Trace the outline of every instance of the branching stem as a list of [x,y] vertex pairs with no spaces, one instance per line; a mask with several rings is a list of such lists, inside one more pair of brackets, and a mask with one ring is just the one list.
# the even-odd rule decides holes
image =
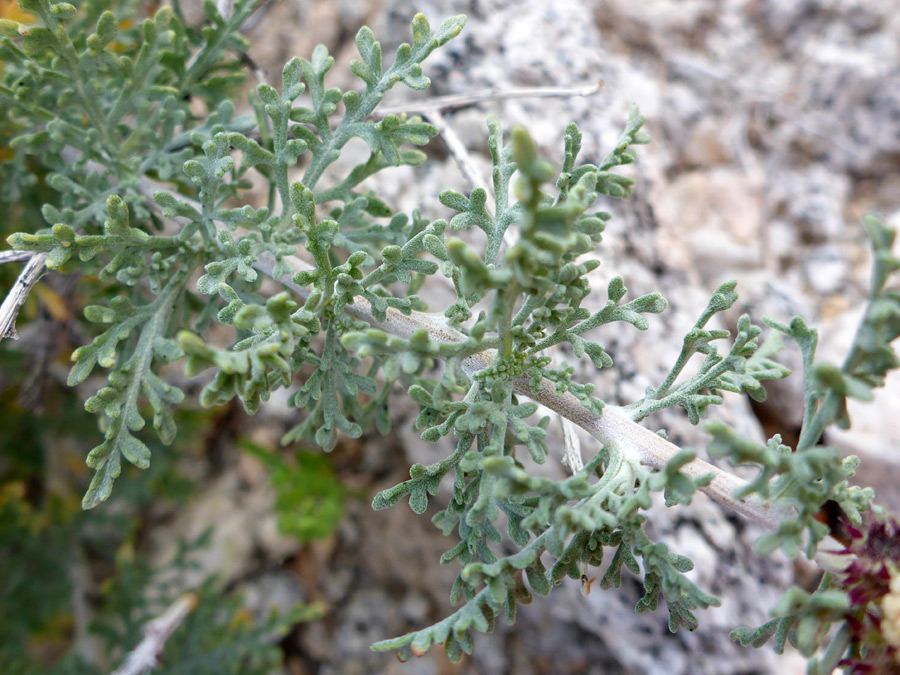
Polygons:
[[[659,471],[682,449],[636,423],[631,413],[615,406],[606,405],[600,415],[591,414],[570,392],[558,393],[553,382],[543,379],[537,392],[532,391],[529,378],[523,376],[514,381],[514,391],[541,404],[581,427],[604,445],[614,445],[622,452],[638,458],[641,463]],[[708,486],[700,488],[708,497],[768,529],[775,530],[780,522],[791,514],[788,510],[775,508],[755,498],[734,499],[733,494],[746,485],[746,481],[697,457],[680,470],[692,480],[712,473],[714,477]],[[432,342],[463,342],[467,336],[449,326],[441,315],[413,311],[408,316],[393,308],[388,308],[385,320],[381,322],[375,317],[370,302],[358,296],[345,310],[351,315],[393,335],[409,339],[417,329],[425,329]],[[278,281],[304,299],[310,295],[310,288],[292,282],[292,276],[298,272],[313,270],[312,266],[295,256],[287,256],[283,259],[291,271]],[[491,365],[496,355],[495,350],[486,350],[463,359],[462,368],[470,375]],[[253,267],[274,279],[275,259],[270,253],[266,252],[259,256]],[[30,268],[33,278],[32,285],[43,270],[45,254],[35,254],[17,283],[16,289]],[[139,187],[147,196],[149,205],[155,206],[151,195],[159,190],[160,185],[145,178]],[[0,318],[9,316],[7,305],[16,294],[14,288],[0,309]],[[0,328],[0,336],[5,337],[13,324],[6,322]],[[21,302],[27,294],[29,286],[22,289]],[[217,228],[224,229],[224,225],[216,221]],[[14,323],[14,312],[10,319]]]
[[135,649],[129,653],[125,661],[120,668],[115,671],[112,675],[141,675],[157,667],[167,642],[173,633],[196,606],[198,601],[197,596],[193,593],[187,593],[170,606],[160,615],[148,623],[145,628],[145,636]]
[[45,261],[48,254],[43,252],[30,255],[30,259],[0,307],[0,339],[10,337],[14,339],[18,337],[15,330],[15,322],[19,311],[26,299],[28,294],[45,270]]
[[[537,392],[532,391],[529,377],[522,376],[514,381],[514,392],[530,398],[583,428],[603,444],[615,446],[627,456],[635,457],[644,465],[659,471],[681,451],[679,447],[635,422],[629,412],[619,407],[606,405],[600,415],[592,414],[571,392],[558,393],[553,382],[544,378]],[[774,530],[782,520],[790,515],[789,511],[775,508],[755,498],[734,499],[733,494],[746,485],[746,481],[697,457],[680,469],[688,478],[695,479],[713,473],[712,483],[699,489],[712,499],[767,529]],[[370,303],[362,298],[357,298],[345,307],[347,312],[379,329],[402,338],[409,338],[418,328],[427,331],[430,340],[436,342],[460,342],[468,339],[464,334],[448,326],[441,315],[419,312],[406,315],[390,307],[383,322],[375,318]],[[291,278],[296,272],[310,270],[311,266],[294,256],[284,258],[292,272],[278,281],[302,297],[308,297],[311,289],[294,283]],[[495,350],[486,350],[462,359],[461,366],[469,376],[491,365],[496,355]],[[271,254],[263,253],[253,266],[272,278],[275,262]]]

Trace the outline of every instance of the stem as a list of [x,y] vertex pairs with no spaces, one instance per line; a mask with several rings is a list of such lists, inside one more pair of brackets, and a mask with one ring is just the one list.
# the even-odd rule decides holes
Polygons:
[[15,322],[19,311],[26,299],[28,294],[45,270],[45,263],[48,253],[41,252],[32,254],[29,261],[0,307],[0,339],[10,337],[14,339],[18,338],[15,328]]
[[810,419],[804,421],[799,439],[797,443],[796,451],[801,452],[815,446],[820,440],[825,429],[836,417],[839,396],[830,390],[820,402],[818,407]]
[[145,636],[139,644],[129,654],[120,668],[115,671],[112,675],[140,675],[156,668],[159,664],[159,659],[165,648],[167,641],[188,615],[197,606],[198,598],[195,593],[186,593],[170,606],[160,615],[148,623],[144,630]]
[[586,97],[594,95],[602,89],[604,81],[600,80],[596,82],[572,87],[527,87],[504,89],[487,89],[468,94],[452,95],[402,103],[394,106],[381,106],[375,114],[381,116],[404,113],[413,114],[427,114],[433,111],[441,111],[467,107],[483,102],[521,98],[529,99],[551,97]]

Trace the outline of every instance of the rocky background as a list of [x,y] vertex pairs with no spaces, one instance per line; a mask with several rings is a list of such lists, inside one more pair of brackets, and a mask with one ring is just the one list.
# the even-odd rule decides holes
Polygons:
[[[370,24],[388,56],[408,36],[411,16],[421,10],[433,23],[458,12],[469,16],[465,32],[428,61],[424,70],[434,81],[428,96],[527,86],[573,86],[605,81],[595,97],[499,100],[444,114],[482,172],[488,175],[485,117],[495,112],[507,127],[524,123],[550,158],[561,160],[563,128],[574,120],[584,132],[583,160],[597,161],[617,139],[631,106],[638,103],[654,142],[639,149],[634,200],[608,204],[614,216],[600,251],[605,263],[595,274],[601,303],[606,280],[619,273],[635,295],[660,289],[672,306],[646,333],[613,329],[605,339],[617,366],[606,373],[583,367],[582,381],[594,381],[603,399],[624,405],[661,379],[715,286],[734,277],[743,298],[725,323],[733,326],[742,312],[784,320],[799,312],[821,331],[821,360],[840,361],[863,308],[870,262],[859,218],[872,209],[900,226],[900,14],[885,0],[574,0],[563,3],[505,0],[275,0],[248,33],[253,58],[277,84],[283,62],[324,42],[337,59],[331,82],[343,88],[358,86],[345,67],[356,54],[353,38],[360,25]],[[452,666],[439,648],[406,665],[368,650],[371,642],[432,623],[449,613],[448,593],[456,570],[437,563],[450,544],[425,517],[416,517],[404,504],[377,514],[368,507],[374,493],[404,479],[412,461],[433,461],[441,449],[421,443],[410,427],[412,408],[398,391],[394,432],[341,443],[331,457],[340,477],[358,496],[347,501],[348,515],[330,538],[303,546],[276,531],[271,483],[257,461],[236,449],[235,438],[248,436],[259,445],[276,449],[282,430],[295,423],[294,412],[274,401],[252,420],[233,408],[223,414],[221,434],[213,439],[220,465],[186,508],[156,512],[143,548],[161,564],[172,555],[177,540],[217,526],[194,579],[217,573],[223,588],[243,590],[249,607],[261,615],[300,600],[325,602],[325,619],[298,627],[284,642],[290,673],[493,674],[506,673],[677,674],[802,673],[803,658],[735,647],[726,636],[736,625],[759,624],[790,583],[816,584],[815,569],[780,558],[760,559],[751,552],[758,531],[699,496],[691,506],[652,512],[652,535],[694,560],[696,583],[722,598],[722,607],[702,612],[696,633],[668,633],[666,610],[638,617],[632,609],[640,594],[637,581],[626,579],[620,592],[583,592],[571,582],[520,611],[517,624],[477,638],[474,656]],[[900,507],[900,447],[900,384],[895,377],[873,405],[854,409],[855,428],[828,440],[863,459],[860,479],[888,503]],[[427,167],[389,172],[374,187],[402,210],[420,205],[429,217],[448,217],[436,196],[443,188],[470,189],[442,140],[435,139],[428,150],[433,160]],[[757,406],[734,396],[717,414],[758,439],[780,431],[788,440],[797,433],[801,409],[800,382],[794,378],[770,388],[769,401]],[[705,435],[675,411],[649,421],[679,443],[702,450]],[[392,104],[421,95],[405,90],[392,93]],[[563,476],[558,451],[545,470]],[[563,447],[557,424],[549,446]],[[583,452],[592,454],[597,445],[583,437]],[[447,292],[437,287],[431,297],[439,302]]]

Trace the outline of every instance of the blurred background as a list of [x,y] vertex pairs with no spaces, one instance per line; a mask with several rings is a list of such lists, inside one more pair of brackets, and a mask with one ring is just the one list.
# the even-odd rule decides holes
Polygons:
[[[83,283],[51,273],[33,291],[18,323],[22,340],[0,344],[0,671],[6,673],[108,673],[137,642],[146,622],[187,591],[197,594],[198,606],[171,640],[160,672],[460,674],[528,673],[659,674],[803,673],[803,658],[741,648],[727,640],[732,627],[761,624],[788,585],[816,586],[817,568],[782,558],[757,559],[751,548],[759,532],[699,496],[691,506],[653,511],[653,536],[695,561],[694,581],[722,598],[722,607],[700,612],[697,632],[669,634],[666,611],[635,616],[640,583],[626,578],[620,591],[583,593],[574,581],[520,611],[516,624],[476,638],[475,655],[450,665],[439,648],[408,664],[369,650],[370,643],[430,624],[452,611],[447,597],[457,570],[437,561],[453,543],[404,504],[375,514],[369,506],[374,493],[405,479],[411,462],[434,462],[446,448],[421,442],[411,426],[416,411],[399,388],[392,401],[393,432],[342,440],[329,456],[314,447],[280,448],[279,439],[298,419],[280,396],[251,418],[238,405],[180,411],[178,440],[169,448],[155,442],[149,470],[124,469],[109,502],[85,515],[79,501],[90,475],[83,458],[101,436],[82,405],[96,381],[72,391],[64,386],[71,350],[87,341],[73,311],[87,297]],[[611,403],[628,404],[661,378],[716,285],[736,278],[741,299],[723,326],[732,328],[741,312],[786,321],[798,313],[820,329],[820,360],[838,363],[851,341],[865,301],[870,261],[859,218],[869,210],[900,226],[900,13],[884,0],[578,0],[552,4],[537,0],[272,0],[260,10],[247,31],[252,59],[277,86],[283,62],[323,42],[337,59],[328,84],[344,89],[359,88],[346,66],[356,55],[354,36],[361,25],[371,25],[389,60],[419,10],[435,25],[451,14],[468,14],[465,32],[424,64],[433,86],[427,92],[392,91],[389,106],[425,97],[527,87],[605,85],[592,97],[495,99],[442,113],[446,125],[462,140],[476,169],[489,177],[485,118],[493,112],[506,127],[525,124],[548,157],[561,162],[564,125],[574,120],[584,133],[582,160],[599,161],[616,141],[632,105],[638,104],[653,140],[629,170],[636,182],[634,199],[603,206],[614,214],[602,246],[596,288],[621,274],[634,295],[660,290],[672,306],[646,333],[613,329],[603,338],[617,365],[601,374],[581,363],[579,375]],[[853,428],[826,440],[863,460],[858,476],[884,504],[900,508],[900,382],[895,376],[872,404],[852,408]],[[436,198],[441,189],[472,189],[440,136],[428,145],[429,164],[382,173],[371,186],[398,211],[419,207],[428,218],[449,217]],[[735,396],[716,414],[751,437],[797,436],[802,408],[799,377],[768,386],[770,398],[760,405]],[[647,421],[677,443],[703,451],[706,436],[675,411]],[[558,450],[542,471],[562,477],[562,433],[554,421],[549,446]],[[431,288],[421,294],[440,308],[447,289]],[[1,288],[9,288],[19,269],[0,267]],[[787,350],[783,360],[796,369],[799,355]],[[597,447],[585,436],[581,449],[589,457]]]

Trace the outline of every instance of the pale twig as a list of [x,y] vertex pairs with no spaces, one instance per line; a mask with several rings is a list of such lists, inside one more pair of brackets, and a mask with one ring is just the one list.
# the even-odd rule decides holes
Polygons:
[[277,0],[262,0],[251,15],[241,26],[239,30],[242,34],[246,34],[252,31],[265,19],[269,12],[275,5]]
[[160,657],[164,650],[166,643],[174,632],[181,624],[189,613],[196,607],[198,600],[195,593],[187,593],[170,606],[160,615],[148,623],[144,629],[145,636],[135,649],[128,654],[124,663],[111,675],[141,675],[158,666]]
[[[409,101],[390,106],[383,106],[369,115],[376,118],[389,114],[406,114],[422,115],[443,132],[448,129],[445,139],[452,154],[458,163],[467,154],[458,152],[464,145],[452,128],[446,125],[440,112],[457,109],[485,102],[521,98],[576,97],[590,96],[599,92],[604,84],[602,80],[595,84],[570,87],[528,87],[504,89],[488,89],[473,93],[430,98],[419,101]],[[266,82],[266,73],[244,53],[242,60],[251,68],[258,83]],[[476,174],[470,172],[471,167],[460,164],[460,168],[470,183]],[[253,140],[261,141],[257,131],[250,135]],[[475,186],[485,186],[484,181],[478,181]],[[460,142],[451,147],[456,140]]]
[[[581,450],[581,443],[575,431],[575,426],[573,422],[560,414],[556,412],[556,416],[560,423],[563,435],[564,447],[564,452],[562,460],[563,465],[567,467],[573,475],[582,469],[584,465]],[[551,364],[554,368],[558,366],[560,353],[557,345],[552,345],[548,351],[552,360]]]
[[16,318],[30,291],[43,273],[48,252],[40,252],[31,255],[28,262],[0,307],[0,339],[7,338],[18,339],[15,327]]
[[3,264],[17,262],[24,262],[28,260],[32,257],[33,253],[29,251],[15,251],[12,250],[0,252],[0,264]]
[[582,469],[584,465],[581,450],[580,441],[575,432],[574,425],[571,421],[560,415],[557,416],[562,428],[564,443],[564,454],[561,462],[570,470],[573,475]]
[[[483,174],[476,164],[462,140],[453,128],[437,110],[431,110],[424,113],[425,118],[437,128],[448,149],[465,178],[473,189],[486,186],[487,182]],[[493,196],[489,191],[487,207],[490,212],[494,212],[494,201]]]
[[599,92],[603,85],[602,79],[595,83],[570,87],[561,86],[557,87],[527,87],[504,89],[488,89],[472,93],[430,98],[419,101],[410,101],[390,106],[381,107],[376,111],[376,115],[398,114],[402,113],[415,114],[425,114],[432,112],[466,107],[479,103],[497,100],[506,100],[520,98],[579,97],[591,96]]
[[260,66],[246,53],[242,53],[240,58],[243,64],[252,72],[257,84],[258,85],[267,83],[267,72]]

